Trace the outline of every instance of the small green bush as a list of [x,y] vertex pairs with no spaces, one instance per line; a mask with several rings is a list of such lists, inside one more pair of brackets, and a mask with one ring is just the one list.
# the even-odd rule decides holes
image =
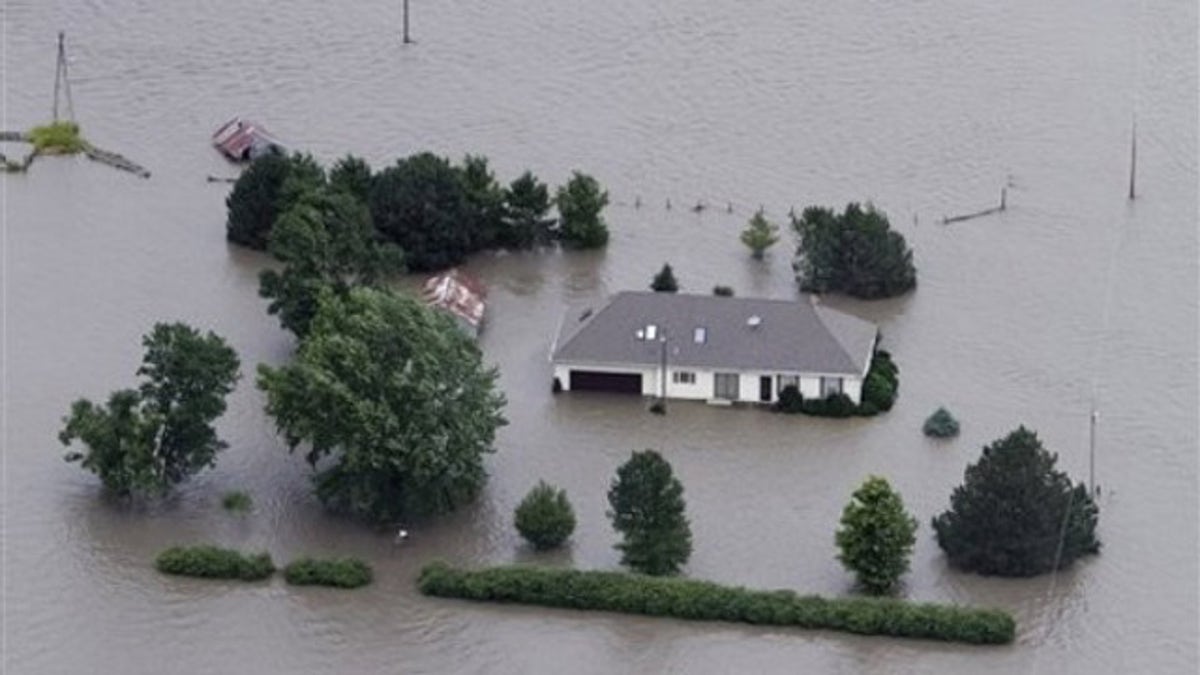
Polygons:
[[799,413],[803,411],[804,400],[798,388],[793,385],[789,385],[780,390],[778,400],[774,407],[775,411],[792,414]]
[[887,351],[878,349],[873,356],[870,368],[863,384],[861,403],[857,405],[843,393],[832,394],[824,399],[804,399],[799,390],[791,384],[779,391],[779,400],[773,405],[773,411],[792,414],[801,413],[814,416],[843,418],[853,416],[873,416],[892,409],[898,390],[898,370]]
[[611,572],[543,568],[528,566],[505,566],[474,570],[457,569],[439,561],[423,567],[417,583],[424,595],[481,601],[528,604],[549,607],[610,611],[694,620],[723,621],[835,630],[859,634],[930,639],[975,644],[1008,644],[1015,638],[1015,620],[1004,611],[925,603],[915,603],[889,598],[849,598],[827,599],[815,596],[800,596],[789,590],[759,591],[695,580]]
[[262,580],[271,576],[276,569],[269,554],[263,553],[248,555],[235,550],[221,548],[209,545],[200,545],[189,547],[172,547],[160,553],[155,562],[156,570],[166,574],[206,578],[229,579],[238,579],[246,581]]
[[923,433],[927,436],[937,438],[949,438],[958,435],[960,429],[958,421],[943,407],[939,407],[924,423],[923,428]]
[[236,512],[247,512],[252,508],[253,502],[251,497],[248,493],[241,491],[231,491],[224,494],[222,498],[222,505],[224,509]]
[[87,144],[80,134],[80,128],[75,122],[59,121],[47,125],[35,127],[29,131],[28,136],[29,142],[33,145],[36,152],[43,153],[53,153],[74,154],[87,149]]
[[307,557],[303,557],[288,564],[283,571],[286,582],[292,585],[317,585],[341,588],[357,588],[371,583],[373,579],[373,569],[366,563],[358,559],[350,558],[323,560]]
[[716,296],[726,297],[730,297],[734,296],[734,291],[732,287],[723,285],[716,285],[713,289],[713,294]]
[[573,533],[576,523],[573,509],[567,498],[565,491],[556,488],[540,480],[537,485],[529,492],[515,510],[514,519],[515,526],[519,533],[537,550],[545,550],[558,547]]

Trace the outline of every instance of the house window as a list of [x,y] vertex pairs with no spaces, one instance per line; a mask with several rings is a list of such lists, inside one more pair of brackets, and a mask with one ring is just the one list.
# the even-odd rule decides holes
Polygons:
[[800,377],[793,375],[788,376],[783,375],[779,376],[778,388],[779,392],[788,387],[794,387],[798,392],[800,388]]
[[687,385],[695,384],[696,376],[694,372],[686,371],[676,371],[672,373],[672,379],[674,384],[689,384]]
[[821,394],[823,398],[842,393],[842,378],[826,377],[821,377]]
[[714,376],[714,397],[720,399],[735,400],[739,398],[739,373],[716,373]]
[[706,342],[707,332],[705,327],[696,327],[694,330],[694,342],[697,344],[703,344]]

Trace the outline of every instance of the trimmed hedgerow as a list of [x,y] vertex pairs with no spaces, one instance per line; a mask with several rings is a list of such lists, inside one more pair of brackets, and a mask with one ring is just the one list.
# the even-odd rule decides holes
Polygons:
[[317,585],[341,588],[357,588],[369,584],[373,579],[373,569],[362,560],[351,558],[321,560],[308,557],[303,557],[288,564],[283,571],[286,582],[292,585]]
[[545,568],[528,566],[505,566],[474,570],[457,569],[439,561],[424,566],[417,581],[421,592],[431,596],[576,609],[610,611],[693,620],[724,621],[835,630],[860,634],[929,639],[977,644],[1007,644],[1014,640],[1015,621],[1008,613],[996,610],[910,602],[888,598],[846,598],[828,599],[815,596],[801,596],[789,590],[759,591],[682,578],[654,577],[626,573]]
[[156,570],[166,574],[206,578],[229,579],[238,579],[246,581],[262,580],[271,576],[276,569],[269,554],[263,553],[248,555],[235,550],[221,548],[209,545],[200,545],[189,547],[172,547],[160,553],[155,562]]

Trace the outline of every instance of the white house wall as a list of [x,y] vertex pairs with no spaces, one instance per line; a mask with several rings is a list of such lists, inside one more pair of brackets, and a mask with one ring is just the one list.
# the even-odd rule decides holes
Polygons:
[[[667,373],[666,396],[670,399],[698,400],[705,401],[714,399],[714,373],[731,371],[691,368],[669,368]],[[739,376],[739,396],[737,401],[759,403],[760,381],[761,376],[769,376],[772,382],[771,403],[779,399],[779,376],[800,376],[800,393],[806,399],[820,398],[820,375],[758,371],[740,371]],[[608,366],[580,364],[576,365],[556,364],[554,368],[554,377],[558,379],[564,391],[569,390],[571,370],[618,373],[641,374],[642,395],[657,397],[662,393],[660,378],[661,369],[653,366]],[[841,375],[842,379],[842,390],[855,404],[861,401],[862,378]],[[689,372],[695,375],[695,383],[675,383],[672,378],[674,372]]]

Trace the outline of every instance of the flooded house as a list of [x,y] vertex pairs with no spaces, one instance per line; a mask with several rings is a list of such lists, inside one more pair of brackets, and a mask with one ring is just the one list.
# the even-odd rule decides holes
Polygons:
[[781,300],[648,292],[620,292],[598,306],[573,309],[564,318],[552,351],[555,381],[562,390],[594,390],[725,403],[739,402],[774,403],[784,387],[795,386],[808,400],[843,393],[856,404],[861,402],[862,388],[876,344],[878,329],[874,324],[809,300]]

